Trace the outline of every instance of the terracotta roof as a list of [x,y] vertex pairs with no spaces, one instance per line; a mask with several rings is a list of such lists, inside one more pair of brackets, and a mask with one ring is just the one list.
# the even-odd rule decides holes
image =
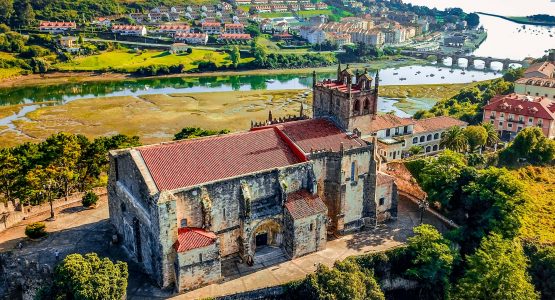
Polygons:
[[203,39],[207,37],[207,34],[205,33],[193,33],[177,32],[174,37],[177,38],[185,38],[183,39],[192,38],[203,38]]
[[535,77],[531,77],[529,78],[522,78],[517,80],[516,83],[520,84],[531,85],[550,88],[555,88],[555,78],[547,78]]
[[427,132],[436,131],[449,128],[455,126],[464,126],[468,125],[468,123],[449,116],[441,116],[435,117],[425,119],[415,120],[414,133],[420,133]]
[[377,185],[388,185],[392,183],[395,179],[394,177],[381,172],[378,172],[377,175]]
[[171,24],[169,25],[160,25],[158,28],[158,30],[190,30],[190,26],[185,24]]
[[141,31],[144,27],[145,26],[133,25],[114,25],[113,27],[112,25],[112,30],[118,30],[135,31]]
[[221,27],[221,23],[215,22],[205,22],[200,26],[205,27]]
[[175,142],[141,147],[137,148],[142,156],[149,171],[156,185],[159,190],[171,190],[259,171],[286,166],[302,162],[303,158],[299,157],[283,139],[274,128],[203,138]]
[[285,206],[293,218],[294,219],[300,219],[319,214],[327,212],[327,207],[320,198],[316,195],[310,193],[306,190],[303,189],[293,193],[288,194],[286,200]]
[[184,252],[193,249],[200,248],[208,246],[212,244],[216,241],[217,237],[213,232],[209,232],[199,228],[186,227],[184,228],[178,228],[178,239],[175,243],[174,246],[177,252]]
[[231,34],[225,33],[227,34],[221,34],[219,37],[219,39],[251,39],[251,35],[249,34]]
[[385,172],[389,175],[395,178],[395,182],[397,186],[398,191],[402,193],[408,194],[418,199],[422,200],[426,198],[427,196],[426,192],[419,186],[415,179],[410,172],[405,166],[403,162],[392,162],[387,164]]
[[289,122],[275,125],[281,130],[298,146],[306,153],[310,153],[311,150],[328,150],[339,151],[341,143],[343,143],[345,149],[362,147],[366,145],[366,143],[357,137],[351,137],[344,132],[332,122],[326,119],[319,118],[299,121]]
[[490,103],[484,106],[484,110],[511,113],[525,116],[529,116],[539,118],[550,120],[555,120],[555,105],[550,99],[543,97],[537,97],[514,94],[515,93],[507,95],[500,95],[495,97],[490,100]]
[[524,73],[525,75],[529,73],[535,72],[539,72],[543,74],[547,77],[549,77],[553,75],[555,71],[555,65],[553,62],[545,61],[546,62],[542,62],[531,65]]
[[386,114],[382,115],[375,116],[377,117],[371,121],[370,126],[370,132],[374,133],[378,131],[390,128],[394,128],[403,126],[414,125],[416,120],[409,118],[402,118],[392,114]]
[[42,21],[39,26],[41,27],[56,28],[72,28],[76,27],[76,23],[74,22],[58,22]]
[[244,28],[244,25],[240,23],[228,23],[223,25],[225,26],[223,27],[228,28]]

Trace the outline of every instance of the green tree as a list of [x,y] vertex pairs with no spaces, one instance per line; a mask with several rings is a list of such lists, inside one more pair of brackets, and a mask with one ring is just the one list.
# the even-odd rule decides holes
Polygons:
[[467,150],[468,146],[468,140],[465,134],[464,129],[458,126],[454,126],[445,131],[441,138],[440,146],[457,152],[463,152]]
[[532,244],[525,247],[525,251],[530,258],[530,261],[528,269],[535,287],[540,292],[542,300],[555,299],[555,245],[550,245]]
[[481,123],[481,126],[485,129],[487,136],[486,141],[486,145],[492,147],[498,143],[500,142],[499,134],[498,133],[495,127],[490,123]]
[[12,0],[0,0],[0,23],[2,23],[7,24],[10,20],[11,17],[14,11],[13,7],[14,1]]
[[0,151],[0,193],[2,196],[1,202],[14,201],[16,196],[19,185],[19,179],[22,169],[22,168],[16,157],[13,153],[11,149],[7,148],[2,148]]
[[517,300],[531,300],[539,298],[530,281],[530,277],[526,271],[527,262],[521,245],[518,240],[504,240],[500,235],[493,233],[483,240],[475,253],[467,257],[467,266],[465,274],[458,282],[454,293],[454,299],[466,299],[473,300],[477,299],[498,300],[504,300],[508,299]]
[[101,258],[95,253],[88,253],[83,256],[80,254],[69,254],[56,268],[54,274],[54,281],[52,286],[49,290],[44,292],[47,296],[57,299],[112,300],[119,300],[124,299],[126,292],[128,276],[128,268],[125,262],[118,261],[115,263],[107,258]]
[[488,135],[488,134],[485,128],[481,126],[477,125],[471,125],[464,129],[464,134],[466,138],[470,152],[474,152],[475,151],[477,147],[481,147],[485,145],[487,141]]
[[196,127],[185,127],[178,133],[174,135],[174,140],[178,140],[189,139],[193,138],[209,136],[213,135],[226,134],[230,132],[230,131],[226,129],[220,130],[207,130]]
[[241,57],[240,54],[239,47],[237,46],[233,46],[230,52],[230,58],[232,62],[233,67],[236,69],[239,65]]
[[555,158],[555,141],[549,139],[545,137],[541,129],[537,127],[528,127],[519,132],[511,144],[500,153],[500,160],[506,163],[514,163],[520,158],[525,159],[534,164],[544,164],[552,162]]
[[31,4],[30,0],[22,0],[20,1],[14,2],[14,6],[15,14],[12,16],[15,18],[14,23],[19,26],[29,26],[35,22],[35,13]]
[[475,13],[471,13],[466,15],[465,20],[466,21],[468,26],[471,27],[476,27],[479,25],[480,21],[479,15]]
[[424,150],[422,146],[414,145],[410,147],[408,151],[411,155],[416,155],[420,154],[424,152]]
[[462,230],[463,241],[461,243],[464,253],[468,253],[474,249],[482,238],[491,232],[494,232],[510,239],[516,236],[521,226],[521,218],[524,212],[524,205],[526,201],[526,197],[522,183],[510,172],[505,169],[493,168],[489,168],[478,172],[478,177],[474,180],[463,187],[464,194],[462,198],[462,203],[463,213],[467,216],[463,223]]
[[254,61],[257,66],[261,67],[265,67],[266,66],[267,56],[268,58],[267,50],[265,46],[259,43],[257,38],[256,38],[252,40],[251,45],[251,54],[253,55],[255,59]]
[[77,164],[80,158],[82,149],[77,136],[69,133],[59,133],[53,135],[48,138],[40,145],[40,149],[43,154],[43,164],[48,166],[47,169],[50,169],[49,174],[49,179],[51,179],[62,186],[61,194],[67,197],[76,183],[78,176],[76,170]]
[[431,225],[425,224],[413,228],[415,235],[408,239],[408,248],[412,253],[412,262],[413,266],[406,271],[408,275],[420,281],[423,290],[432,295],[437,299],[442,299],[447,296],[450,288],[449,276],[450,276],[453,264],[458,257],[458,252],[451,246],[450,242],[439,233],[436,228]]
[[502,78],[506,81],[510,82],[514,82],[519,79],[523,77],[524,77],[524,73],[525,69],[523,68],[509,68],[505,73]]
[[385,299],[383,294],[371,271],[364,271],[356,264],[348,259],[335,264],[331,269],[323,265],[319,265],[316,272],[307,276],[301,285],[300,295],[295,298],[346,300],[381,300]]
[[460,189],[460,185],[458,181],[462,171],[467,166],[463,155],[449,150],[446,150],[438,155],[437,158],[432,158],[428,159],[426,164],[420,173],[419,177],[422,188],[427,192],[430,201],[438,201],[444,208],[448,206],[456,190]]

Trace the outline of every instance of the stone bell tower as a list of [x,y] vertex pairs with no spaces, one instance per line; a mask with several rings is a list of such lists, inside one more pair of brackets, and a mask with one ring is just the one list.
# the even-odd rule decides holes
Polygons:
[[377,107],[379,84],[379,75],[377,72],[374,87],[372,87],[372,78],[366,69],[361,75],[359,72],[353,73],[348,64],[345,69],[341,69],[341,65],[338,64],[337,79],[326,79],[320,82],[316,82],[315,73],[313,75],[314,84],[313,101],[313,118],[326,117],[331,119],[344,130],[352,132],[356,130],[364,134],[365,128],[369,128],[371,121],[375,118],[377,111]]

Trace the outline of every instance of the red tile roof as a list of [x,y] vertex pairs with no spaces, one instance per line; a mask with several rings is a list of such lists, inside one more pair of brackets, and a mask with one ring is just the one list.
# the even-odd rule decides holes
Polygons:
[[137,148],[141,155],[159,190],[171,190],[259,171],[286,166],[302,162],[303,158],[299,157],[274,128],[260,130],[213,137],[195,139],[141,147]]
[[514,94],[515,93],[508,95],[500,95],[495,97],[490,100],[490,103],[484,106],[484,110],[517,114],[518,115],[528,116],[550,120],[555,120],[555,105],[550,99],[543,97],[537,97]]
[[58,22],[42,21],[39,26],[41,27],[52,28],[74,28],[76,27],[76,23],[74,22]]
[[224,24],[224,26],[226,29],[229,28],[244,28],[244,25],[240,23],[226,23],[228,24]]
[[215,22],[205,22],[201,24],[201,27],[221,27],[221,23]]
[[537,72],[541,73],[542,74],[547,77],[551,77],[554,74],[555,70],[555,63],[547,61],[543,62],[541,62],[531,65],[525,72],[525,76],[530,73]]
[[135,25],[113,25],[112,28],[112,30],[117,30],[134,31],[142,31],[144,27],[145,26]]
[[306,153],[310,153],[311,150],[328,150],[339,151],[341,143],[343,143],[345,149],[362,147],[366,145],[366,143],[357,137],[351,137],[344,132],[332,122],[326,119],[318,118],[320,119],[313,119],[290,122],[274,125],[284,132],[290,139]]
[[304,218],[318,214],[327,212],[327,207],[320,198],[316,195],[310,193],[306,190],[303,189],[293,193],[288,194],[286,200],[285,206],[286,208],[294,219],[300,219]]
[[193,249],[200,248],[208,246],[212,244],[216,241],[217,237],[213,232],[209,232],[199,228],[186,227],[184,228],[178,228],[178,239],[175,243],[174,246],[177,252],[184,252]]
[[225,33],[227,34],[221,34],[219,37],[219,39],[242,39],[246,40],[251,39],[251,35],[249,34],[231,34]]
[[394,128],[404,126],[413,125],[415,124],[415,120],[411,118],[402,118],[392,114],[387,114],[383,115],[380,115],[371,121],[370,126],[370,132],[374,133],[378,131],[390,128]]
[[396,179],[392,176],[388,175],[384,173],[378,172],[377,177],[377,185],[383,185],[390,184]]
[[414,133],[419,133],[436,131],[449,128],[455,126],[464,126],[468,125],[468,123],[457,119],[452,117],[444,116],[440,116],[438,117],[434,117],[425,119],[417,120],[414,127]]

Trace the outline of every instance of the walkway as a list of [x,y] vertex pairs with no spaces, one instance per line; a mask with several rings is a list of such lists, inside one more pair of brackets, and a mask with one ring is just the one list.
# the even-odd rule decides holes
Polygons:
[[[265,269],[258,266],[248,267],[244,265],[227,265],[226,272],[229,276],[223,282],[207,286],[181,295],[172,295],[170,291],[163,291],[157,288],[139,269],[136,264],[128,261],[130,273],[128,291],[128,299],[166,299],[173,296],[173,299],[192,299],[212,297],[257,289],[280,284],[299,279],[314,271],[319,263],[330,265],[349,256],[386,250],[403,244],[412,232],[412,227],[419,224],[420,214],[417,205],[401,201],[399,205],[399,217],[397,221],[383,225],[373,230],[356,233],[328,242],[325,250],[292,260],[284,260],[280,255],[270,254],[271,258],[265,265],[271,265]],[[46,222],[49,237],[40,241],[30,241],[24,237],[24,223],[0,233],[0,251],[13,250],[18,256],[52,266],[56,263],[53,253],[58,250],[62,259],[66,254],[96,252],[103,256],[108,256],[112,259],[127,260],[120,248],[110,245],[112,230],[108,220],[108,205],[104,196],[99,203],[99,207],[93,210],[84,209],[78,205],[58,211],[56,221]],[[425,215],[424,223],[431,223],[442,228],[439,222],[434,217]],[[44,220],[49,216],[44,215],[25,222]],[[17,249],[18,242],[22,242],[22,249]]]

